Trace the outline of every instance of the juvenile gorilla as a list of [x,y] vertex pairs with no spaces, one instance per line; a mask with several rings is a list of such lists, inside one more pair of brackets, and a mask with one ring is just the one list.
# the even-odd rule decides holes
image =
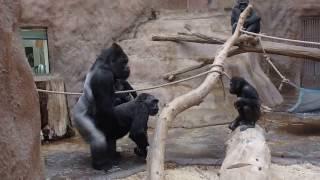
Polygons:
[[[132,92],[130,93],[126,93],[116,94],[115,97],[114,104],[115,106],[128,102],[137,97],[137,93],[136,92]],[[118,91],[133,90],[132,86],[129,83],[126,79],[117,79],[115,83],[115,90]]]
[[135,154],[142,157],[146,157],[147,153],[147,146],[149,146],[147,134],[147,125],[149,116],[153,116],[157,114],[159,109],[158,104],[159,100],[152,95],[145,93],[141,93],[135,100],[125,103],[124,103],[115,107],[115,112],[118,124],[118,130],[114,132],[116,133],[114,138],[118,139],[124,136],[130,131],[129,138],[135,142],[137,146],[134,150]]
[[237,99],[235,103],[234,104],[235,108],[237,109],[239,114],[237,118],[229,125],[230,130],[235,130],[240,124],[240,131],[244,131],[248,128],[254,128],[256,122],[260,117],[261,112],[260,111],[260,103],[259,96],[255,88],[248,83],[244,78],[238,77],[232,77],[231,81],[230,82],[230,93],[233,94],[237,95]]
[[90,145],[90,149],[92,158],[92,164],[95,169],[104,169],[112,164],[116,160],[117,155],[114,149],[116,136],[119,130],[119,123],[116,118],[114,110],[114,100],[115,96],[114,85],[116,79],[124,79],[129,78],[130,70],[127,64],[129,59],[120,46],[114,43],[111,47],[102,51],[91,68],[86,76],[84,87],[84,93],[78,101],[73,110],[74,118],[74,122],[79,132]]
[[[245,10],[249,3],[249,0],[237,0],[236,5],[233,7],[231,17],[232,34],[233,34],[235,30],[241,13]],[[243,27],[244,27],[246,31],[257,33],[261,32],[260,31],[260,23],[261,19],[253,9],[252,9],[250,14],[245,21]]]

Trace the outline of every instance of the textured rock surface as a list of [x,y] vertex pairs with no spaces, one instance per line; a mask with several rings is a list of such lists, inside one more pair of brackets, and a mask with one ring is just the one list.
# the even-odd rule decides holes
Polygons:
[[33,80],[31,71],[25,59],[18,32],[17,24],[20,7],[19,1],[12,1],[0,0],[0,10],[1,14],[0,19],[0,43],[2,46],[0,49],[0,93],[1,98],[0,103],[0,147],[1,151],[0,158],[0,175],[1,179],[32,179],[36,180],[41,178],[40,147],[40,119],[38,98]]
[[[111,43],[113,38],[117,39],[117,37],[126,31],[143,12],[144,8],[148,5],[147,0],[116,0],[92,0],[88,1],[82,0],[65,1],[61,0],[55,1],[46,0],[42,1],[36,0],[22,0],[21,26],[37,26],[48,27],[49,51],[51,67],[51,72],[58,74],[65,79],[67,91],[80,91],[83,86],[83,81],[90,66],[102,49],[107,47]],[[68,99],[71,106],[75,103],[76,98],[68,96]]]
[[[262,18],[262,32],[270,35],[274,35],[280,37],[290,38],[295,39],[301,39],[301,18],[307,16],[320,16],[319,7],[320,9],[319,1],[315,0],[281,0],[283,1],[271,0],[266,1],[262,0],[253,0],[252,2],[255,8],[258,12]],[[272,55],[272,59],[273,59],[275,63],[287,77],[298,84],[300,84],[300,79],[302,75],[303,64],[299,61],[291,61],[295,58]],[[273,70],[270,70],[268,74],[276,85],[279,85],[281,81],[278,75],[275,74]],[[289,87],[285,87],[282,93],[286,93],[296,89]]]

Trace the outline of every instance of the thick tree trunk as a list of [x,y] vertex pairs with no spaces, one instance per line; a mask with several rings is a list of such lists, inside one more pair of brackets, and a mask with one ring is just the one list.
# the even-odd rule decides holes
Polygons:
[[220,180],[268,180],[269,176],[269,171],[271,160],[270,150],[266,142],[264,135],[264,131],[261,127],[257,126],[254,128],[250,128],[242,132],[239,131],[238,127],[232,135],[232,136],[227,142],[227,149],[226,156],[223,162],[220,172]]
[[[165,145],[165,141],[167,134],[168,129],[167,124],[171,122],[178,114],[191,107],[200,104],[203,100],[213,88],[214,84],[216,83],[219,78],[220,74],[215,72],[210,74],[209,74],[205,80],[199,87],[192,91],[175,99],[166,106],[165,106],[158,119],[155,132],[153,141],[150,150],[148,154],[148,179],[153,180],[160,180],[164,179],[164,161]],[[222,71],[224,62],[227,57],[229,49],[232,47],[237,40],[240,34],[240,29],[243,25],[244,21],[246,17],[249,13],[252,7],[250,4],[245,11],[241,15],[239,19],[238,25],[236,30],[232,37],[230,37],[218,52],[212,67],[211,70],[214,71]]]

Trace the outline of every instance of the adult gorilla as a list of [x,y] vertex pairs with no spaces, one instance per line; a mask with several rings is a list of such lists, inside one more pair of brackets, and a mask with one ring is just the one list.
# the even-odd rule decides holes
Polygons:
[[115,117],[114,110],[114,100],[115,96],[114,85],[116,79],[125,79],[129,77],[130,71],[128,64],[128,58],[120,46],[114,43],[111,47],[102,51],[89,71],[86,77],[84,85],[84,93],[78,101],[73,110],[74,118],[74,122],[79,132],[90,145],[92,160],[92,164],[95,169],[109,169],[116,159],[117,155],[114,150],[115,142],[114,132],[117,128],[118,124]]

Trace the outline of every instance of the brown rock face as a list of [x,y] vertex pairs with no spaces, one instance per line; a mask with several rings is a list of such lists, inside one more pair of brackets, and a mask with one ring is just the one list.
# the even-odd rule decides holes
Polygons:
[[20,6],[19,1],[15,0],[10,1],[6,0],[0,0],[0,10],[1,14],[0,19],[0,43],[2,47],[0,49],[0,94],[1,98],[0,103],[0,147],[1,151],[0,158],[0,175],[1,179],[41,179],[40,146],[40,119],[38,98],[33,81],[32,75],[22,50],[17,24]]
[[[50,69],[51,73],[60,75],[65,81],[67,91],[78,91],[82,90],[84,77],[92,63],[103,48],[107,48],[111,44],[112,39],[116,39],[131,26],[138,16],[142,14],[144,9],[148,5],[147,0],[89,0],[81,0],[65,1],[59,0],[55,1],[43,0],[22,0],[21,25],[32,27],[48,27],[48,33]],[[68,101],[71,106],[75,103],[75,97],[68,96]]]

